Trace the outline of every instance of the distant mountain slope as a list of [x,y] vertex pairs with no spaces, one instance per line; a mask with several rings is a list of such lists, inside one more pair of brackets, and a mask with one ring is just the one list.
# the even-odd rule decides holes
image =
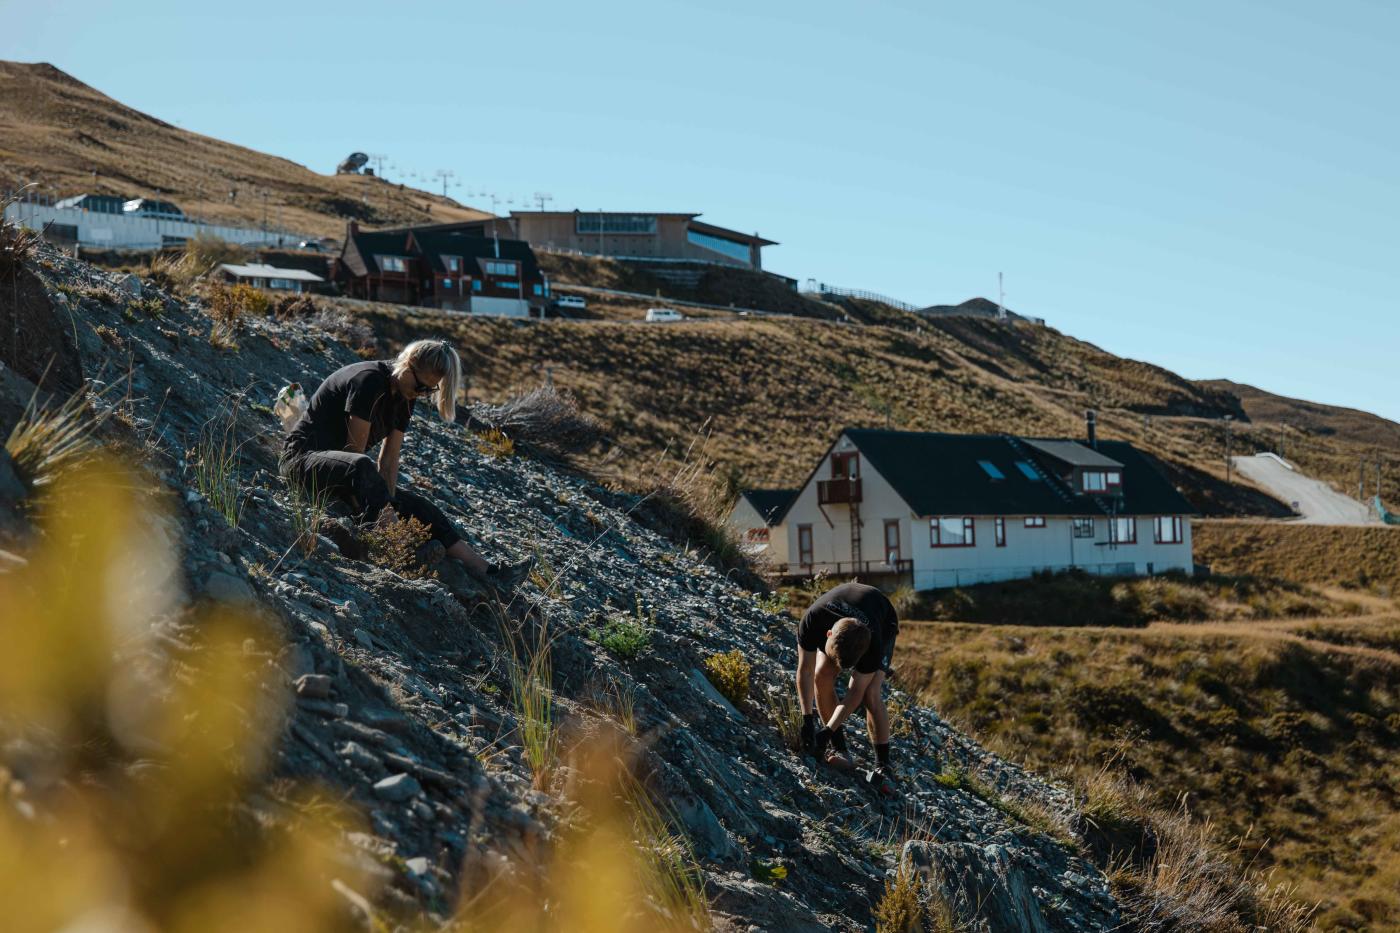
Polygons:
[[[296,232],[325,236],[343,234],[345,218],[353,217],[372,224],[466,220],[490,216],[440,196],[357,175],[323,175],[287,160],[184,130],[119,103],[51,65],[0,61],[0,188],[14,188],[25,182],[38,182],[40,192],[61,197],[82,193],[161,197],[174,201],[189,215],[234,225],[259,226],[264,219]],[[236,188],[238,197],[231,201],[228,193]]]
[[1289,425],[1317,435],[1330,437],[1355,443],[1400,449],[1400,424],[1364,411],[1281,396],[1247,385],[1224,379],[1197,380],[1196,385],[1233,394],[1239,399],[1251,422]]

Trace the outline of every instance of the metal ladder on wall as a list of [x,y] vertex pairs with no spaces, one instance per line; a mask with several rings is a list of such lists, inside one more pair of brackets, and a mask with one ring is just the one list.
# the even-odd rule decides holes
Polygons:
[[851,528],[851,555],[853,563],[859,567],[862,557],[861,550],[862,546],[861,531],[862,526],[859,503],[854,502],[849,505]]

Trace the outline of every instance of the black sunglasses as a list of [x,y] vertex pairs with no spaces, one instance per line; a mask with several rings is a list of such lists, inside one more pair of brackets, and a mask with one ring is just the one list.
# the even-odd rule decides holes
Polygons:
[[414,377],[415,383],[415,392],[419,395],[424,395],[432,393],[436,391],[438,387],[425,384],[421,380],[412,364],[410,364],[409,368]]

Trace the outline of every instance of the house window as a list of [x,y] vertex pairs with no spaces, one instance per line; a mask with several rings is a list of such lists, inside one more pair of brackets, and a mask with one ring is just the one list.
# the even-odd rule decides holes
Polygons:
[[1024,528],[1046,528],[1046,520],[1044,516],[1028,516],[1024,518]]
[[996,547],[1006,547],[1006,529],[1004,517],[996,517],[994,520],[994,534]]
[[799,560],[800,566],[811,567],[813,563],[813,550],[812,527],[809,523],[797,526]]
[[886,563],[890,565],[896,565],[901,558],[900,537],[900,524],[898,519],[891,520],[887,519],[884,523],[884,532]]
[[460,272],[462,263],[461,257],[457,256],[451,256],[443,255],[441,258],[447,271],[454,274]]
[[859,453],[855,452],[833,453],[831,461],[831,476],[835,479],[849,478],[853,479],[859,477]]
[[970,517],[943,517],[930,519],[930,542],[932,547],[975,547],[975,534],[974,519]]
[[376,256],[382,272],[391,272],[402,273],[406,272],[406,258],[398,256]]
[[1121,486],[1121,472],[1117,471],[1109,471],[1105,473],[1107,485],[1110,487]]
[[534,284],[532,287],[532,291],[535,296],[543,296],[543,291],[541,284]]
[[1073,518],[1073,537],[1078,538],[1087,538],[1091,539],[1095,537],[1095,522],[1093,518],[1090,517],[1086,518]]
[[295,287],[292,280],[284,278],[272,278],[269,283],[269,287],[273,289],[285,289],[289,290]]
[[1107,485],[1105,472],[1100,471],[1085,471],[1082,475],[1082,487],[1084,492],[1101,492],[1106,491]]
[[472,282],[473,291],[478,292],[482,291],[482,280],[478,279],[474,279]]
[[514,281],[498,281],[493,283],[494,287],[503,289],[516,290],[519,288],[519,283]]
[[1110,520],[1111,541],[1120,544],[1129,544],[1136,543],[1136,519],[1132,516],[1120,516]]
[[483,264],[487,275],[512,276],[516,275],[517,263],[509,261],[493,260],[488,260]]
[[992,462],[985,460],[979,460],[978,463],[985,473],[993,480],[1002,480],[1005,478],[1003,473]]
[[452,279],[448,278],[442,278],[442,286],[443,290],[451,291],[453,287],[453,283]]
[[1040,481],[1041,477],[1030,463],[1023,461],[1016,461],[1015,465],[1022,474],[1028,479],[1032,481]]
[[1180,516],[1159,516],[1154,519],[1154,538],[1156,543],[1167,544],[1175,544],[1184,542],[1183,521]]

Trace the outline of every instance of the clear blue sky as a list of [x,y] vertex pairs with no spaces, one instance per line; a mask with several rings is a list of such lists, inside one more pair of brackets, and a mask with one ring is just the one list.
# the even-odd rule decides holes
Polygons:
[[1149,360],[1193,378],[1228,377],[1280,393],[1371,410],[1400,421],[1400,276],[1395,225],[1400,217],[1399,4],[1382,0],[1002,2],[593,2],[265,2],[202,5],[188,1],[0,0],[0,58],[50,62],[125,103],[185,127],[329,171],[350,150],[387,153],[403,181],[444,167],[457,173],[459,200],[491,206],[470,192],[491,191],[517,200],[547,191],[555,208],[702,211],[708,221],[777,239],[764,263],[783,274],[874,290],[923,305],[994,294],[997,271],[1006,273],[1007,305],[1119,354]]

